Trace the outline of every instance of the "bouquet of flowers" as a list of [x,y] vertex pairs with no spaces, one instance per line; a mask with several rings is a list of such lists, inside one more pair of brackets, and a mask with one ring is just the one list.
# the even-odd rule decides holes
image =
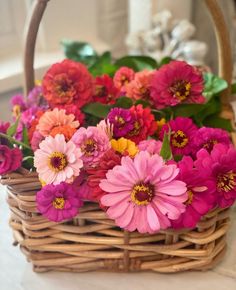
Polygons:
[[103,62],[105,57],[99,60],[99,68],[104,67],[103,72],[94,64],[87,68],[83,63],[70,59],[52,65],[46,73],[41,82],[36,85],[26,98],[21,95],[14,96],[11,100],[14,124],[0,122],[0,175],[5,176],[21,167],[37,172],[42,186],[36,195],[37,208],[40,213],[51,221],[59,222],[70,219],[76,216],[85,202],[97,202],[110,219],[114,220],[117,226],[131,232],[136,230],[141,233],[155,233],[166,228],[194,228],[203,215],[216,207],[226,208],[232,206],[236,198],[236,151],[233,146],[228,131],[232,130],[229,122],[219,116],[220,108],[219,93],[228,86],[224,80],[182,61],[166,60],[157,65],[150,62],[150,58],[134,57],[127,57],[108,64]]

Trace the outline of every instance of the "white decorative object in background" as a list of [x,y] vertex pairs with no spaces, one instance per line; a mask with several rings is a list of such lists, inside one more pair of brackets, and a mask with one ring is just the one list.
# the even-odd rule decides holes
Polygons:
[[[194,25],[188,19],[176,20],[168,9],[151,16],[150,11],[149,16],[147,12],[141,9],[139,11],[139,16],[131,10],[129,24],[130,28],[130,32],[126,40],[126,44],[129,50],[129,54],[136,55],[144,54],[152,57],[159,61],[164,57],[169,56],[176,59],[183,59],[193,65],[204,65],[204,58],[207,52],[207,47],[206,43],[192,39],[196,29]],[[130,0],[130,10],[132,5],[137,8],[138,4],[136,0]],[[148,27],[148,20],[142,19],[145,17],[151,19],[151,23]],[[138,18],[140,23],[136,26],[140,29],[134,30],[136,21],[138,24]],[[152,4],[148,1],[148,7]],[[141,1],[143,3],[147,1]],[[137,4],[135,6],[133,2]]]

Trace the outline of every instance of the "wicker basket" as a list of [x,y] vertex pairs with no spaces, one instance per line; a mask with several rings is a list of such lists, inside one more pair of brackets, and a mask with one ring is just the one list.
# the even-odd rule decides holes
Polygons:
[[[81,272],[94,270],[109,271],[144,271],[151,270],[164,273],[168,273],[189,270],[205,270],[213,267],[223,257],[226,247],[226,234],[229,227],[229,209],[215,209],[202,218],[194,230],[166,230],[153,235],[141,234],[137,232],[129,233],[118,228],[95,203],[88,203],[80,210],[80,214],[72,220],[60,223],[56,223],[49,221],[37,212],[35,200],[35,195],[41,186],[37,174],[22,168],[15,172],[4,177],[0,182],[8,187],[8,201],[11,212],[10,225],[13,231],[15,245],[19,244],[22,251],[33,265],[35,271],[40,272],[52,270],[76,272]],[[229,82],[231,81],[231,57],[229,39],[222,14],[215,0],[204,0],[212,16],[216,32],[219,55],[219,75]],[[37,0],[35,4],[30,23],[26,41],[25,58],[25,70],[26,94],[34,85],[34,72],[33,68],[35,43],[39,25],[48,0]],[[227,90],[221,99],[226,109],[222,115],[232,119],[232,113],[229,109],[227,96],[230,94]],[[234,134],[232,140],[236,140]]]

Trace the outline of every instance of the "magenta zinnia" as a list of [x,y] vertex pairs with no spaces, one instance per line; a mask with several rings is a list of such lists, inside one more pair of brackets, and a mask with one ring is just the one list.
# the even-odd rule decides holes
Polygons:
[[76,147],[76,146],[72,141],[66,142],[64,135],[59,134],[54,137],[49,136],[39,144],[39,148],[35,152],[34,164],[41,180],[42,180],[47,184],[58,184],[61,182],[72,182],[74,177],[78,176],[83,165],[82,159],[81,158],[82,154],[80,149]]
[[161,109],[169,106],[174,106],[181,103],[204,103],[205,99],[202,94],[204,86],[203,81],[202,75],[192,66],[183,61],[173,61],[168,64],[164,65],[158,70],[154,74],[151,82],[151,86],[150,90],[152,99],[157,109]]
[[137,230],[142,233],[153,233],[170,226],[170,221],[179,218],[180,214],[184,212],[185,208],[184,202],[187,200],[186,187],[184,182],[175,179],[179,171],[175,165],[166,165],[161,157],[156,154],[152,155],[144,151],[137,154],[133,159],[128,156],[121,158],[121,165],[116,166],[107,172],[106,179],[101,180],[100,188],[107,193],[101,199],[101,205],[108,207],[107,214],[109,218],[114,219],[117,225],[125,230],[132,231]]

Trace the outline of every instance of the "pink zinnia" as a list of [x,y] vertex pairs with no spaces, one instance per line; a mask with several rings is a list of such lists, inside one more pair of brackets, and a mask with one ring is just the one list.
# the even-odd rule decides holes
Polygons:
[[126,95],[131,98],[135,100],[140,100],[138,99],[150,101],[150,87],[153,74],[153,71],[144,70],[140,72],[138,72],[136,73],[134,79],[126,85]]
[[195,152],[199,151],[200,149],[204,148],[210,153],[216,144],[224,144],[228,146],[231,144],[229,133],[224,130],[217,128],[213,128],[203,127],[199,129],[198,130],[195,134],[193,141],[195,149]]
[[83,165],[82,159],[81,158],[82,154],[80,150],[72,141],[66,142],[63,135],[58,134],[54,138],[50,136],[46,137],[46,139],[41,142],[38,149],[35,151],[34,164],[41,180],[42,180],[47,184],[58,184],[61,182],[72,182],[74,177],[78,176]]
[[86,129],[82,127],[73,135],[72,140],[81,151],[82,153],[82,157],[81,157],[85,165],[87,166],[95,163],[98,162],[105,152],[111,147],[108,136],[98,128],[97,127],[93,127],[91,126]]
[[195,162],[196,167],[206,175],[214,182],[216,191],[217,204],[223,208],[231,206],[234,202],[236,198],[236,150],[231,145],[230,147],[222,144],[216,144],[210,154],[206,149],[201,149],[197,154],[197,159]]
[[70,219],[76,216],[80,207],[82,207],[83,203],[78,193],[73,185],[63,182],[57,185],[50,184],[45,186],[37,193],[36,198],[37,208],[42,215],[46,217],[50,220],[55,222],[59,222]]
[[188,155],[192,153],[193,149],[193,138],[197,131],[197,127],[190,118],[178,117],[177,118],[164,125],[161,130],[160,135],[161,141],[164,137],[164,132],[168,133],[170,129],[171,133],[171,138],[170,140],[172,152],[175,155]]
[[116,72],[113,79],[115,87],[120,90],[121,94],[125,94],[126,90],[126,85],[131,82],[134,78],[135,74],[134,70],[128,67],[124,67],[126,66],[119,68]]
[[138,149],[141,151],[146,151],[150,153],[151,154],[159,154],[161,150],[162,146],[162,142],[158,140],[159,141],[157,141],[153,139],[148,139],[150,140],[145,140],[141,141],[138,145]]
[[194,164],[191,157],[185,156],[179,163],[180,172],[178,178],[187,184],[187,188],[188,200],[185,202],[186,206],[186,211],[176,220],[172,221],[172,226],[175,228],[194,228],[203,215],[213,208],[216,200],[215,195],[215,187],[213,181],[209,180],[207,176],[204,172],[194,168]]
[[143,151],[136,155],[133,159],[127,156],[121,158],[121,165],[116,166],[106,174],[106,179],[101,180],[100,188],[108,193],[101,198],[102,205],[108,207],[107,214],[111,219],[115,219],[116,224],[120,227],[126,230],[131,231],[137,230],[142,233],[154,233],[162,229],[167,229],[170,225],[170,220],[178,219],[181,214],[185,211],[185,206],[183,203],[187,200],[186,187],[184,182],[175,179],[179,172],[178,168],[174,165],[166,165],[161,157],[157,154],[151,155],[147,152]]
[[151,84],[151,96],[154,103],[157,109],[161,109],[170,106],[174,106],[181,103],[204,103],[205,99],[202,94],[204,86],[202,75],[192,66],[183,61],[173,61],[168,64],[164,65],[158,70],[154,73]]
[[3,175],[11,172],[14,171],[20,167],[22,163],[22,160],[23,156],[21,151],[19,148],[15,148],[11,149],[7,146],[5,145],[0,145],[0,175]]

